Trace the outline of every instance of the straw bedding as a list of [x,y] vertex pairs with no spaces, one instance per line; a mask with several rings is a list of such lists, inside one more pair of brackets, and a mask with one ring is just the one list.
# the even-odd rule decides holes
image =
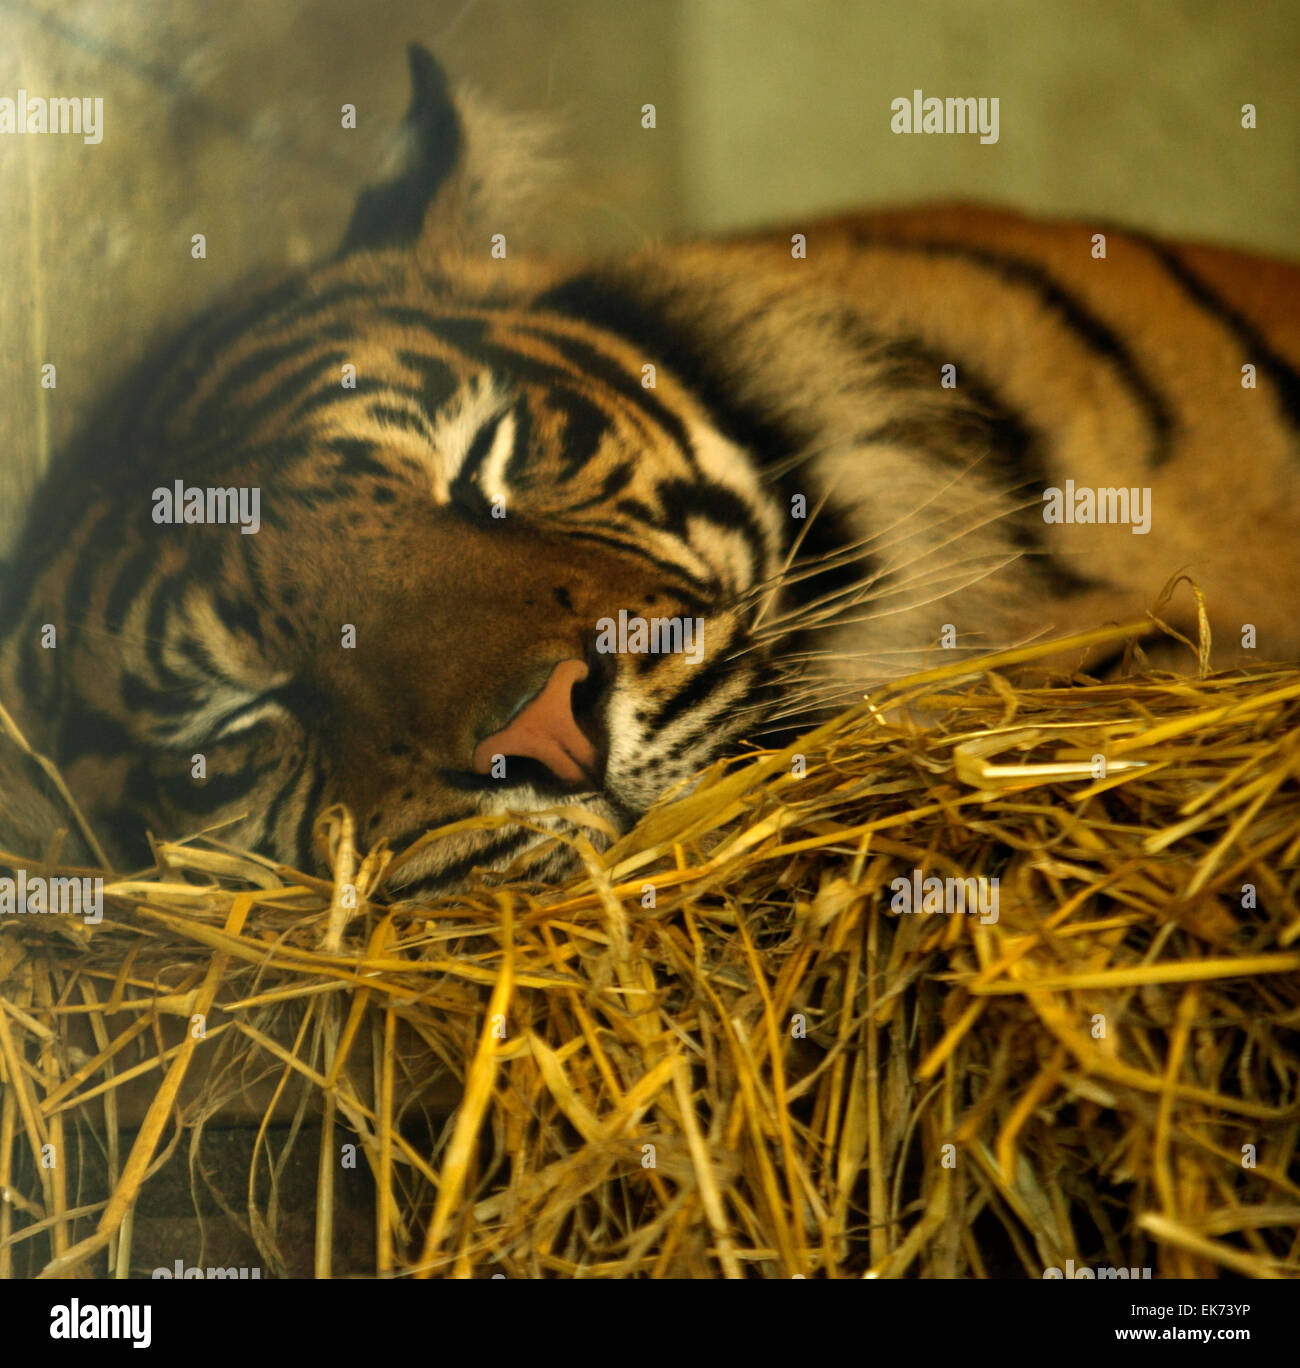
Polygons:
[[[336,1272],[336,1208],[350,1145],[373,1180],[374,1269],[379,1275],[540,1277],[1025,1276],[1093,1268],[1137,1276],[1300,1276],[1300,670],[1015,684],[1007,672],[1032,651],[929,671],[876,692],[784,751],[754,753],[714,767],[690,794],[665,801],[603,856],[582,843],[588,873],[563,889],[526,888],[500,879],[419,907],[387,898],[384,883],[411,852],[358,851],[346,812],[327,813],[320,830],[334,880],[272,866],[209,835],[158,847],[155,870],[105,880],[105,920],[0,918],[0,1272],[132,1272],[131,1213],[165,1154],[239,1101],[261,1117],[252,1167],[273,1174],[272,1114],[297,1117],[287,1133],[316,1167],[313,1271]],[[996,880],[996,914],[896,909],[922,878]],[[271,1273],[287,1267],[274,1196],[253,1172],[241,1211]],[[73,1162],[42,1168],[39,1155],[86,1152],[105,1154],[110,1192],[84,1192]],[[3,860],[48,873],[27,850]]]

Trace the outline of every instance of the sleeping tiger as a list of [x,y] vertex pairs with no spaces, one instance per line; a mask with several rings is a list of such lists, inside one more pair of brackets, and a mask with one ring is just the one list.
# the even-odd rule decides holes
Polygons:
[[[648,247],[611,262],[531,259],[511,197],[522,145],[500,145],[417,45],[404,168],[360,196],[338,255],[317,268],[247,290],[186,328],[111,396],[39,492],[0,605],[0,694],[33,744],[54,759],[114,862],[147,861],[146,833],[176,837],[204,828],[297,867],[310,867],[317,814],[340,802],[354,814],[360,845],[397,845],[479,813],[502,822],[431,841],[402,871],[400,893],[456,888],[478,868],[546,881],[573,869],[568,804],[623,830],[658,797],[739,742],[806,725],[878,681],[934,661],[942,647],[973,653],[1143,613],[1180,570],[1205,592],[1224,664],[1240,652],[1290,659],[1300,647],[1295,511],[1300,505],[1300,269],[1235,253],[968,207],[854,215],[729,239]],[[0,849],[38,842],[33,806],[10,798]]]

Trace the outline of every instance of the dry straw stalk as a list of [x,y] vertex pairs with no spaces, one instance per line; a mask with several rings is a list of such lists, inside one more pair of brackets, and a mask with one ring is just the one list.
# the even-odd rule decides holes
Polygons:
[[[1002,673],[1036,649],[916,675],[874,694],[788,748],[714,766],[690,794],[662,804],[603,856],[579,836],[586,874],[555,890],[496,880],[418,907],[383,892],[403,856],[357,849],[347,813],[326,816],[334,881],[274,866],[209,837],[159,846],[155,870],[105,880],[106,919],[94,929],[17,916],[0,925],[0,1274],[130,1271],[133,1204],[168,1152],[261,1082],[260,1142],[244,1199],[248,1226],[272,1272],[294,1266],[280,1245],[268,1128],[276,1111],[298,1116],[297,1143],[319,1145],[312,1272],[334,1272],[340,1146],[356,1143],[374,1182],[374,1270],[382,1276],[1041,1276],[1050,1268],[1151,1269],[1153,1276],[1300,1276],[1300,875],[1300,671],[1276,669],[1018,687]],[[996,881],[996,916],[891,909],[900,889],[928,877]],[[71,1154],[92,1135],[107,1157],[111,1192],[84,1193],[38,1161],[45,1145]],[[133,1127],[122,1124],[127,1084],[151,1090]],[[39,874],[50,867],[15,851],[0,859]],[[1074,641],[1122,640],[1131,629],[1111,629]]]

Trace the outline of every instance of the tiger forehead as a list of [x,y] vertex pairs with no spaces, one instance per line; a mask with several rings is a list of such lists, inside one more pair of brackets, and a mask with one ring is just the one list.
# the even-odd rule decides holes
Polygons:
[[682,423],[705,421],[692,396],[631,343],[612,331],[527,303],[475,303],[445,298],[428,284],[403,275],[367,287],[329,271],[286,292],[271,291],[196,332],[154,392],[150,407],[159,429],[175,440],[206,441],[217,435],[265,441],[315,429],[340,405],[409,405],[429,418],[465,385],[488,372],[515,391],[535,391],[534,403],[540,406],[547,395],[579,392],[608,412],[630,414],[682,441]]
[[573,475],[601,453],[628,456],[654,448],[660,473],[688,479],[694,466],[697,434],[707,420],[685,393],[621,338],[563,317],[525,309],[415,308],[390,304],[369,315],[353,341],[354,362],[345,365],[342,385],[328,376],[337,354],[324,354],[311,397],[289,419],[317,439],[373,442],[401,465],[431,467],[440,496],[487,425],[502,422],[489,446],[509,462],[512,476],[527,478],[523,463],[545,459],[562,462],[562,474]]
[[[459,381],[480,381],[484,373],[494,376],[499,384],[543,398],[561,392],[580,392],[612,413],[622,411],[683,441],[686,423],[704,419],[691,397],[639,350],[621,337],[565,316],[532,309],[458,309],[431,313],[415,311],[415,318],[428,329],[424,336],[397,350],[398,358],[425,384],[425,399],[436,396],[436,365],[443,366],[442,383],[448,390]],[[398,310],[392,321],[408,321],[410,311]]]

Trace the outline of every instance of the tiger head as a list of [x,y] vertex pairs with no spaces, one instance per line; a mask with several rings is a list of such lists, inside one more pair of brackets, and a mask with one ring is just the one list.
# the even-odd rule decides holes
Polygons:
[[584,808],[618,830],[747,727],[764,692],[764,657],[750,630],[787,553],[779,503],[747,454],[679,377],[627,340],[564,309],[565,269],[512,257],[510,215],[494,221],[473,138],[432,57],[411,49],[410,161],[395,178],[362,194],[337,258],[241,296],[198,319],[115,393],[40,490],[0,614],[5,699],[61,770],[113,859],[131,863],[146,857],[145,833],[172,838],[203,830],[303,868],[313,857],[313,823],[333,803],[349,808],[363,849],[386,837],[393,846],[481,813],[502,821],[428,842],[397,880],[404,892],[457,886],[475,866],[552,879],[574,866],[572,847],[547,835],[574,830],[557,806]]

